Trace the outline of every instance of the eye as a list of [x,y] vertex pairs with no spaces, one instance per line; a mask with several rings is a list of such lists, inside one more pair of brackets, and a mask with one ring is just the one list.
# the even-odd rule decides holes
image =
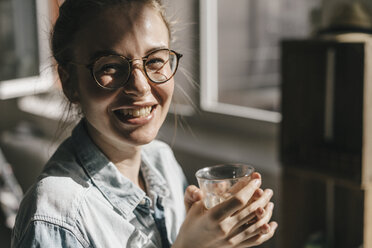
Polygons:
[[107,75],[111,75],[115,74],[119,72],[120,66],[119,64],[106,64],[104,65],[103,65],[101,69],[100,68],[101,73]]
[[147,61],[146,66],[148,69],[153,70],[161,69],[165,62],[164,61],[162,58],[152,58]]

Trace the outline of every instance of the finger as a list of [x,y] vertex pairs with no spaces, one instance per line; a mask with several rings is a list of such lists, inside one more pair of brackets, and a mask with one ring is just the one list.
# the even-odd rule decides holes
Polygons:
[[272,216],[273,208],[274,208],[274,204],[271,202],[269,203],[268,203],[265,209],[265,213],[266,212],[263,218],[260,219],[256,222],[249,226],[248,231],[249,232],[253,232],[258,229],[260,229],[260,227],[269,222]]
[[[247,204],[248,205],[249,205],[253,202],[257,200],[261,197],[263,196],[264,191],[260,188],[256,190],[254,194],[249,200]],[[241,209],[239,210],[238,210],[234,213],[231,215],[234,216],[238,214],[243,210]],[[244,214],[246,215],[248,215],[251,213],[247,211],[248,212]],[[238,219],[242,219],[242,217],[238,217]]]
[[233,195],[225,201],[220,204],[217,205],[209,210],[209,214],[210,214],[212,219],[219,221],[231,215],[246,205],[248,201],[253,195],[256,190],[260,187],[261,183],[261,179],[255,179],[253,180],[252,180],[244,187],[234,195]]
[[235,247],[239,248],[254,247],[259,245],[270,239],[274,234],[278,226],[279,225],[275,222],[272,222],[268,224],[270,226],[270,230],[269,232],[265,234],[261,233],[256,235],[242,242],[237,246]]
[[192,205],[196,202],[202,199],[203,195],[202,196],[202,191],[197,187],[195,185],[191,185],[187,187],[185,193],[184,200],[186,211],[187,212],[188,212]]
[[205,206],[203,201],[197,201],[190,207],[187,213],[188,216],[193,216],[189,218],[186,217],[185,222],[188,219],[190,222],[192,218],[193,219],[197,219],[203,215],[205,214],[206,210]]
[[264,193],[264,191],[260,188],[256,190],[252,198],[250,199],[255,200],[256,200],[260,198]]
[[[252,213],[248,212],[251,210],[247,209],[247,208],[242,211],[240,211],[239,215],[236,215],[226,219],[224,220],[229,220],[228,224],[229,224],[234,227],[230,229],[233,234],[234,233],[242,226],[247,224],[251,225],[256,223],[261,219],[265,217],[267,213],[267,211],[270,211],[270,208],[266,211],[264,208],[260,207]],[[261,223],[265,223],[265,221],[261,221]],[[267,221],[268,222],[269,218]]]
[[245,178],[241,179],[231,187],[228,191],[229,193],[233,195],[240,191],[243,188],[251,181],[255,179],[257,179],[261,180],[261,175],[259,173],[255,172],[248,177],[243,177]]
[[[255,217],[257,216],[257,219],[260,219],[264,217],[265,213],[266,212],[264,208],[266,207],[272,196],[272,190],[268,189],[263,194],[260,198],[246,207],[237,211],[231,216],[232,218],[230,222],[229,223],[234,226],[232,229],[233,230],[246,223],[251,221],[253,219],[252,216]],[[252,213],[256,213],[253,216]]]
[[261,179],[261,174],[257,172],[253,172],[251,175],[251,179]]
[[243,208],[234,213],[233,215],[244,215],[238,218],[240,219],[243,219],[243,217],[255,211],[259,208],[264,208],[270,200],[273,194],[273,192],[271,189],[267,189],[264,191],[261,190],[263,189],[257,189],[255,193],[257,197],[259,195],[261,196],[254,200],[255,197],[253,195],[251,198],[248,202],[247,205],[249,205],[245,208]]
[[270,232],[271,228],[271,226],[267,223],[265,224],[264,225],[260,227],[261,234],[266,234]]
[[264,208],[260,207],[256,209],[255,214],[257,218],[258,219],[262,219],[265,215],[266,212]]
[[242,225],[255,223],[257,220],[256,212],[251,212],[250,209],[246,208],[242,210],[236,212],[240,212],[237,214],[235,214],[230,217],[225,219],[224,222],[228,222],[225,224],[228,225],[232,226],[230,233],[231,232],[236,232],[236,230],[240,228]]
[[248,203],[258,200],[259,198],[263,196],[264,192],[261,188],[260,188],[256,190],[251,198]]
[[[257,200],[261,197],[262,197],[262,196],[264,192],[261,188],[258,188],[254,193],[253,195],[248,201],[247,205],[249,205],[253,202]],[[239,213],[240,211],[241,210],[236,210],[238,211],[234,211],[236,212],[231,215],[233,216]]]
[[244,241],[260,234],[266,234],[270,232],[270,225],[268,224],[266,224],[259,228],[253,231],[251,231],[248,229],[250,225],[247,223],[241,226],[228,236],[228,242],[231,244],[235,245],[239,244]]
[[256,213],[252,213],[246,216],[244,216],[244,219],[239,219],[240,216],[236,216],[228,217],[221,221],[220,225],[222,229],[223,230],[231,236],[236,236],[239,232],[243,231],[239,229],[241,229],[243,225],[244,226],[243,230],[257,221]]
[[256,190],[254,194],[248,202],[247,205],[249,205],[253,202],[257,200],[261,197],[263,196],[264,192],[261,188],[260,188]]
[[263,195],[258,199],[250,204],[248,207],[251,212],[256,210],[260,207],[264,208],[268,203],[271,199],[273,195],[273,191],[270,189],[265,189]]

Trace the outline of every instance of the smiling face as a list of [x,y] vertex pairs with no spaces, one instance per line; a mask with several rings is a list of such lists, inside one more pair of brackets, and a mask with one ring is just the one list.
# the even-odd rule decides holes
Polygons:
[[[133,4],[129,6],[116,6],[90,16],[87,23],[79,30],[75,39],[74,58],[77,63],[88,64],[105,54],[118,54],[130,59],[134,59],[129,80],[124,87],[116,90],[108,90],[98,86],[89,70],[84,66],[76,66],[77,100],[86,118],[88,130],[95,143],[103,149],[113,147],[119,149],[131,146],[138,146],[151,142],[156,136],[167,114],[173,93],[174,85],[173,78],[163,84],[156,84],[150,81],[145,75],[141,58],[160,48],[169,48],[169,32],[160,14],[152,7]],[[106,72],[110,73],[111,68]]]

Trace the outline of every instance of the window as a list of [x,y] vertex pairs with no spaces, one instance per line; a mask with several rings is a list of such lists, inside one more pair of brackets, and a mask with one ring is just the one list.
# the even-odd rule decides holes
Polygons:
[[226,0],[202,0],[201,7],[201,107],[207,111],[220,113],[276,123],[280,122],[280,40],[287,38],[303,38],[308,36],[319,23],[320,15],[321,0],[236,0],[232,1]]
[[47,1],[43,0],[32,0],[28,1],[18,0],[4,0],[0,2],[0,50],[1,54],[0,59],[0,99],[6,99],[36,93],[47,90],[52,85],[54,80],[50,61],[49,44],[49,33],[51,21],[50,18],[50,9]]

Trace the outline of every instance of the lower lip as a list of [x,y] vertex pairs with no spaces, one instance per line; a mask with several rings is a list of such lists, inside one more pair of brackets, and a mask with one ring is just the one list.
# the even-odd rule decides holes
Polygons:
[[120,117],[118,116],[114,113],[115,116],[121,123],[133,125],[144,125],[148,123],[153,119],[157,108],[154,106],[151,112],[148,116],[142,117],[136,117],[130,116]]

